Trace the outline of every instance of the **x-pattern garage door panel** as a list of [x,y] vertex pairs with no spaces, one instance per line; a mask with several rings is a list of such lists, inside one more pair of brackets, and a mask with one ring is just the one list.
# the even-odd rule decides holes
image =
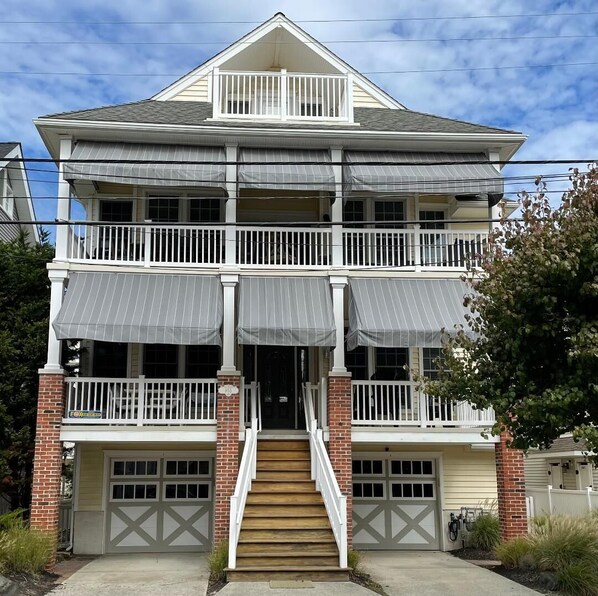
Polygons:
[[212,498],[211,461],[191,456],[187,458],[137,458],[132,457],[113,459],[110,463],[105,551],[109,553],[203,551],[210,550],[212,545]]
[[417,460],[411,459],[386,461],[374,458],[369,460],[355,460],[353,468],[353,543],[357,548],[370,549],[404,549],[435,550],[441,547],[438,526],[438,509],[436,483],[435,464],[434,460]]

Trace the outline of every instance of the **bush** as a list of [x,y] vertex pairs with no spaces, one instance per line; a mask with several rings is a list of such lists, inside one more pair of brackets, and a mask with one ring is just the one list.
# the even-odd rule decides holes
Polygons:
[[598,593],[598,567],[596,562],[591,563],[586,561],[566,566],[556,574],[557,588],[563,592],[577,596],[596,596]]
[[0,533],[0,569],[11,572],[37,574],[41,573],[49,560],[53,546],[53,541],[51,535],[40,531],[32,530],[23,525],[16,525]]
[[467,535],[467,542],[470,547],[487,551],[491,551],[500,543],[500,531],[499,520],[496,515],[486,515],[478,516]]
[[354,549],[349,549],[347,556],[347,563],[349,568],[356,572],[359,567],[361,562],[362,556],[358,550]]
[[226,579],[226,569],[228,566],[228,541],[224,540],[219,545],[214,548],[208,557],[208,563],[212,579],[215,580],[222,581]]
[[521,536],[504,543],[500,544],[495,548],[496,557],[500,560],[504,567],[511,568],[515,568],[527,566],[533,566],[532,552],[533,548],[531,541],[528,536]]

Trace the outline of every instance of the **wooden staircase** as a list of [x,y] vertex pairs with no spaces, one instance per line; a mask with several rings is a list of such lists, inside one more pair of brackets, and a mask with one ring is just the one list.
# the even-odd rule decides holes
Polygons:
[[237,569],[227,571],[228,581],[310,580],[315,581],[348,581],[348,570],[339,568],[339,554],[321,494],[315,490],[315,483],[311,479],[309,442],[305,440],[263,440],[258,442],[257,459],[257,474],[247,498],[237,549]]

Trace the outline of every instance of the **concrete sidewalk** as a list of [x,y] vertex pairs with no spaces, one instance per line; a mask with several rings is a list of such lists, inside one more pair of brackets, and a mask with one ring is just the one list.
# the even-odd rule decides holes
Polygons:
[[538,592],[511,581],[489,570],[484,569],[446,553],[440,552],[370,551],[363,553],[363,569],[382,586],[389,596],[460,596],[464,595],[487,596],[537,596]]

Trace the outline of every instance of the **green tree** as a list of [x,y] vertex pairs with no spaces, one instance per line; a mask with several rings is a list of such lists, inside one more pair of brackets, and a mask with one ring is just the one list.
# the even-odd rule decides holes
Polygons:
[[576,437],[585,437],[590,449],[598,453],[598,276],[598,168],[592,165],[587,174],[571,173],[572,186],[557,209],[551,208],[544,184],[539,178],[535,194],[521,194],[522,216],[517,220],[506,220],[492,236],[491,247],[483,263],[482,272],[470,272],[466,277],[472,290],[464,300],[470,312],[466,327],[453,334],[447,334],[443,352],[445,363],[437,381],[426,381],[426,389],[430,394],[446,399],[466,399],[478,408],[494,407],[497,417],[494,434],[506,430],[511,434],[513,446],[520,448],[547,447],[563,433],[574,432]]
[[38,383],[38,369],[44,366],[46,358],[50,288],[46,265],[53,258],[54,248],[48,244],[48,235],[43,233],[40,245],[29,245],[24,234],[12,242],[0,242],[0,492],[9,497],[13,508],[21,507],[29,508],[30,500]]

